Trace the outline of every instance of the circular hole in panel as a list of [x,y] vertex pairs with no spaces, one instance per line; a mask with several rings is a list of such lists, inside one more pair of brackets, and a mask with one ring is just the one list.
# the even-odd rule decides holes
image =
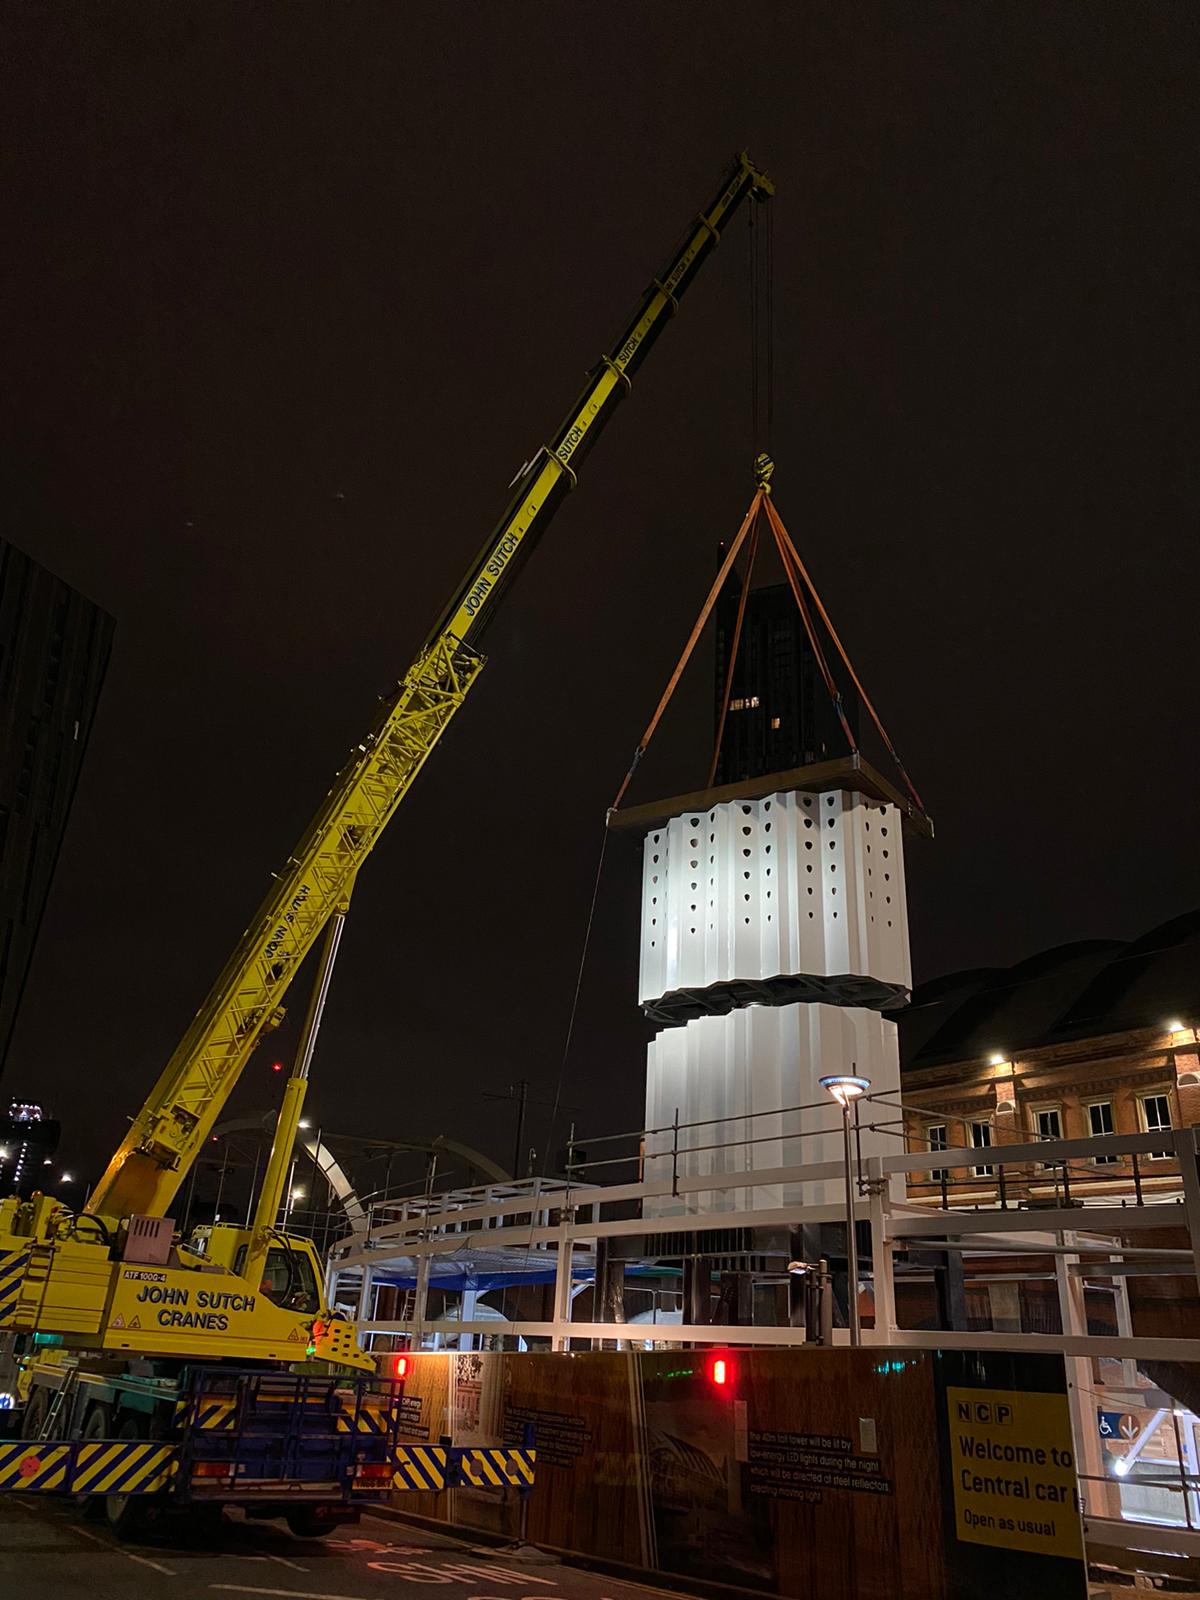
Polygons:
[[691,826],[695,827],[699,825],[699,818],[693,817],[691,820]]
[[752,831],[748,825],[744,825],[742,831],[744,836],[750,836]]
[[743,804],[742,808],[743,814],[748,816],[752,814],[752,807],[747,804]]
[[751,855],[751,852],[749,848],[743,848],[742,852],[744,857],[748,859]]

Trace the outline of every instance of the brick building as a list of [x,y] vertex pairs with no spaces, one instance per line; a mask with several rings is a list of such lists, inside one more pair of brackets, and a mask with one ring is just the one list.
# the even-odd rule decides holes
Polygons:
[[[1156,1131],[1200,1123],[1200,1064],[1196,1023],[1200,1023],[1200,911],[1182,916],[1133,941],[1086,941],[1043,952],[1008,968],[960,972],[919,986],[899,1020],[905,1128],[909,1150],[931,1150],[930,1171],[909,1184],[913,1199],[939,1200],[944,1191],[954,1203],[996,1204],[999,1179],[985,1152],[993,1145]],[[1139,1194],[1147,1200],[1179,1186],[1176,1164],[1169,1155],[1136,1158],[1103,1156],[1064,1165],[1037,1164],[1006,1174],[1007,1202],[1020,1204],[1065,1197],[1081,1201]],[[979,1159],[966,1166],[940,1167],[932,1153],[953,1148],[978,1148]]]

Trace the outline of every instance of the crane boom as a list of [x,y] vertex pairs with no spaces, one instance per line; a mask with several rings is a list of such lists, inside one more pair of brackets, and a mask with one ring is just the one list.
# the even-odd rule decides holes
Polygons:
[[163,1215],[233,1089],[260,1036],[277,1018],[289,984],[467,693],[485,662],[477,643],[501,592],[577,477],[578,470],[700,266],[719,241],[720,231],[745,198],[764,199],[774,192],[771,183],[742,153],[725,176],[714,199],[696,218],[669,266],[651,284],[616,345],[590,372],[585,388],[552,439],[523,467],[508,507],[438,623],[363,743],[356,748],[203,1003],[89,1199],[87,1212],[117,1221],[132,1214]]

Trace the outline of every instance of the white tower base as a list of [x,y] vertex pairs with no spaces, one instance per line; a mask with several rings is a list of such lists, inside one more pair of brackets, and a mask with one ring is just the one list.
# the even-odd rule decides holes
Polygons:
[[[898,1042],[895,1025],[869,1009],[801,1003],[783,1006],[750,1006],[722,1016],[706,1016],[660,1032],[648,1047],[646,1128],[660,1130],[647,1138],[645,1174],[649,1182],[771,1169],[834,1162],[840,1173],[843,1154],[841,1113],[818,1082],[824,1074],[847,1073],[869,1077],[873,1093],[899,1094]],[[845,1191],[840,1176],[646,1201],[646,1215],[675,1216],[704,1212],[842,1203]],[[900,1143],[881,1131],[861,1134],[862,1157],[895,1152]],[[891,1114],[876,1107],[865,1120],[888,1120]],[[676,1113],[683,1131],[675,1136]]]

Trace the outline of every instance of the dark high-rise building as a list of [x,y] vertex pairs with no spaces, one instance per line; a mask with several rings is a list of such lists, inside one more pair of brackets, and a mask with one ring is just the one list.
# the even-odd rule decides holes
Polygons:
[[0,1073],[5,1062],[108,661],[114,625],[106,613],[6,541],[0,540]]
[[14,1101],[9,1105],[7,1116],[0,1115],[0,1198],[15,1193],[24,1198],[45,1183],[45,1166],[57,1147],[60,1133],[60,1123],[47,1117],[42,1106],[32,1102]]
[[[717,784],[732,783],[847,755],[850,751],[788,584],[752,589],[748,595],[716,775]],[[715,697],[718,722],[734,637],[740,590],[730,583],[716,607]],[[858,699],[828,639],[819,635],[825,656],[843,693],[843,709],[858,741]]]

